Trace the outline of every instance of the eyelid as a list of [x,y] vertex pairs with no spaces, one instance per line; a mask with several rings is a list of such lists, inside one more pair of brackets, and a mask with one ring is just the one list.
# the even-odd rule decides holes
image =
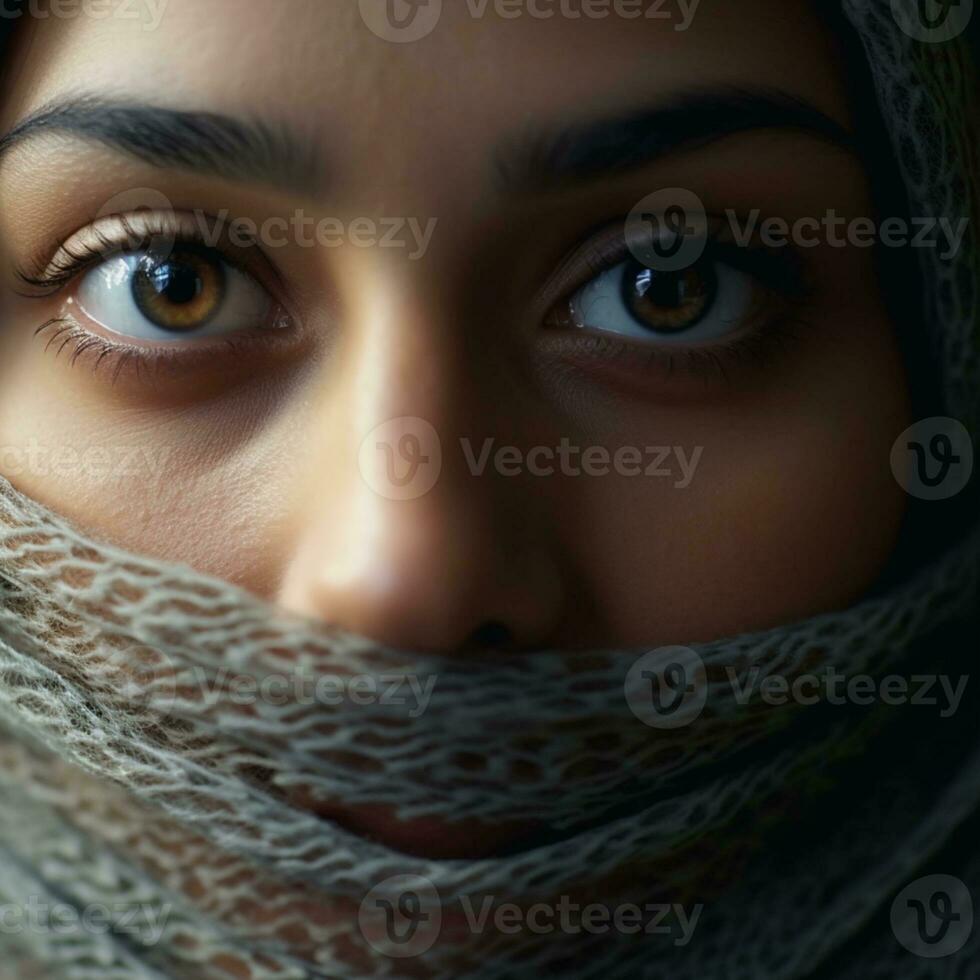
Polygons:
[[[69,284],[87,270],[117,255],[145,250],[158,240],[163,258],[169,249],[191,246],[200,248],[222,259],[263,286],[285,307],[282,275],[256,242],[244,247],[228,238],[227,223],[199,212],[163,211],[139,211],[130,213],[105,216],[73,233],[49,255],[36,256],[15,272],[25,290],[21,293],[28,298],[50,296]],[[208,222],[221,229],[211,242],[206,239],[201,225]]]
[[[727,216],[708,214],[706,228],[708,243],[706,253],[758,278],[767,286],[780,292],[789,298],[804,301],[810,297],[812,290],[806,275],[806,265],[798,251],[790,247],[775,249],[758,242],[742,244],[736,240]],[[601,228],[566,256],[538,293],[535,307],[548,311],[556,304],[568,299],[594,277],[628,259],[631,254],[627,245],[625,222],[621,219]]]

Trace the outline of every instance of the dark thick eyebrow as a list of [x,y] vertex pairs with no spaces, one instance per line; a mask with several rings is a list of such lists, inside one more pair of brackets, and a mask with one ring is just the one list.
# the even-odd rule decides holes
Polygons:
[[525,191],[540,191],[556,185],[608,177],[647,165],[666,155],[704,145],[741,132],[758,129],[782,129],[797,130],[857,153],[856,138],[841,124],[803,100],[778,91],[729,89],[684,95],[663,106],[633,112],[611,119],[574,125],[557,131],[519,134],[500,148],[496,162],[498,177],[507,188]]
[[268,184],[299,193],[315,194],[323,189],[324,179],[321,155],[315,141],[301,139],[284,125],[275,126],[258,119],[237,118],[212,112],[180,110],[139,103],[121,102],[96,95],[67,98],[44,106],[19,123],[0,140],[0,158],[13,147],[39,135],[49,133],[69,134],[123,151],[155,167],[184,169],[222,178]]

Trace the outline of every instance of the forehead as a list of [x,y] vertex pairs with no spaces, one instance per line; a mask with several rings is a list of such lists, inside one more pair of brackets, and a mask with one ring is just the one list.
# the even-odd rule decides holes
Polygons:
[[[106,92],[164,105],[256,114],[324,135],[336,158],[360,161],[377,154],[450,153],[449,161],[485,152],[493,139],[514,128],[568,122],[655,103],[680,92],[722,86],[771,87],[805,99],[832,116],[844,116],[843,80],[839,78],[832,43],[808,2],[793,0],[457,0],[419,4],[388,0],[282,0],[275,4],[247,4],[237,0],[101,0],[87,9],[111,10],[111,17],[81,14],[35,18],[16,36],[15,75],[4,115],[17,117],[68,91]],[[403,26],[424,36],[412,41],[395,40]]]

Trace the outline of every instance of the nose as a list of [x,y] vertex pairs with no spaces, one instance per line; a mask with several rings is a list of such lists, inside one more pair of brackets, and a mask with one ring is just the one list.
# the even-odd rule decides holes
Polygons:
[[319,404],[309,426],[310,463],[294,521],[293,545],[281,581],[278,603],[286,609],[365,636],[392,647],[445,654],[483,649],[518,650],[546,647],[562,620],[565,593],[560,565],[541,502],[516,479],[471,466],[486,436],[467,433],[465,419],[482,419],[483,434],[495,399],[480,399],[463,365],[441,362],[434,343],[372,345],[369,341],[333,377],[342,379]]
[[286,573],[279,601],[285,608],[372,638],[387,646],[446,654],[481,649],[512,650],[542,647],[555,630],[562,600],[556,565],[544,549],[533,550],[504,531],[493,510],[472,497],[446,489],[412,501],[386,500],[369,487],[354,486],[350,490],[361,495],[352,509],[338,508],[311,521]]

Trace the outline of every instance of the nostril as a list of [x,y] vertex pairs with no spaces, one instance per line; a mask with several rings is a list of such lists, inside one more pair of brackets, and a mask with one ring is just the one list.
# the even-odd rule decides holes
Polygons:
[[489,650],[508,651],[514,649],[516,645],[514,634],[509,627],[499,621],[488,621],[483,624],[470,635],[466,644],[466,650]]

